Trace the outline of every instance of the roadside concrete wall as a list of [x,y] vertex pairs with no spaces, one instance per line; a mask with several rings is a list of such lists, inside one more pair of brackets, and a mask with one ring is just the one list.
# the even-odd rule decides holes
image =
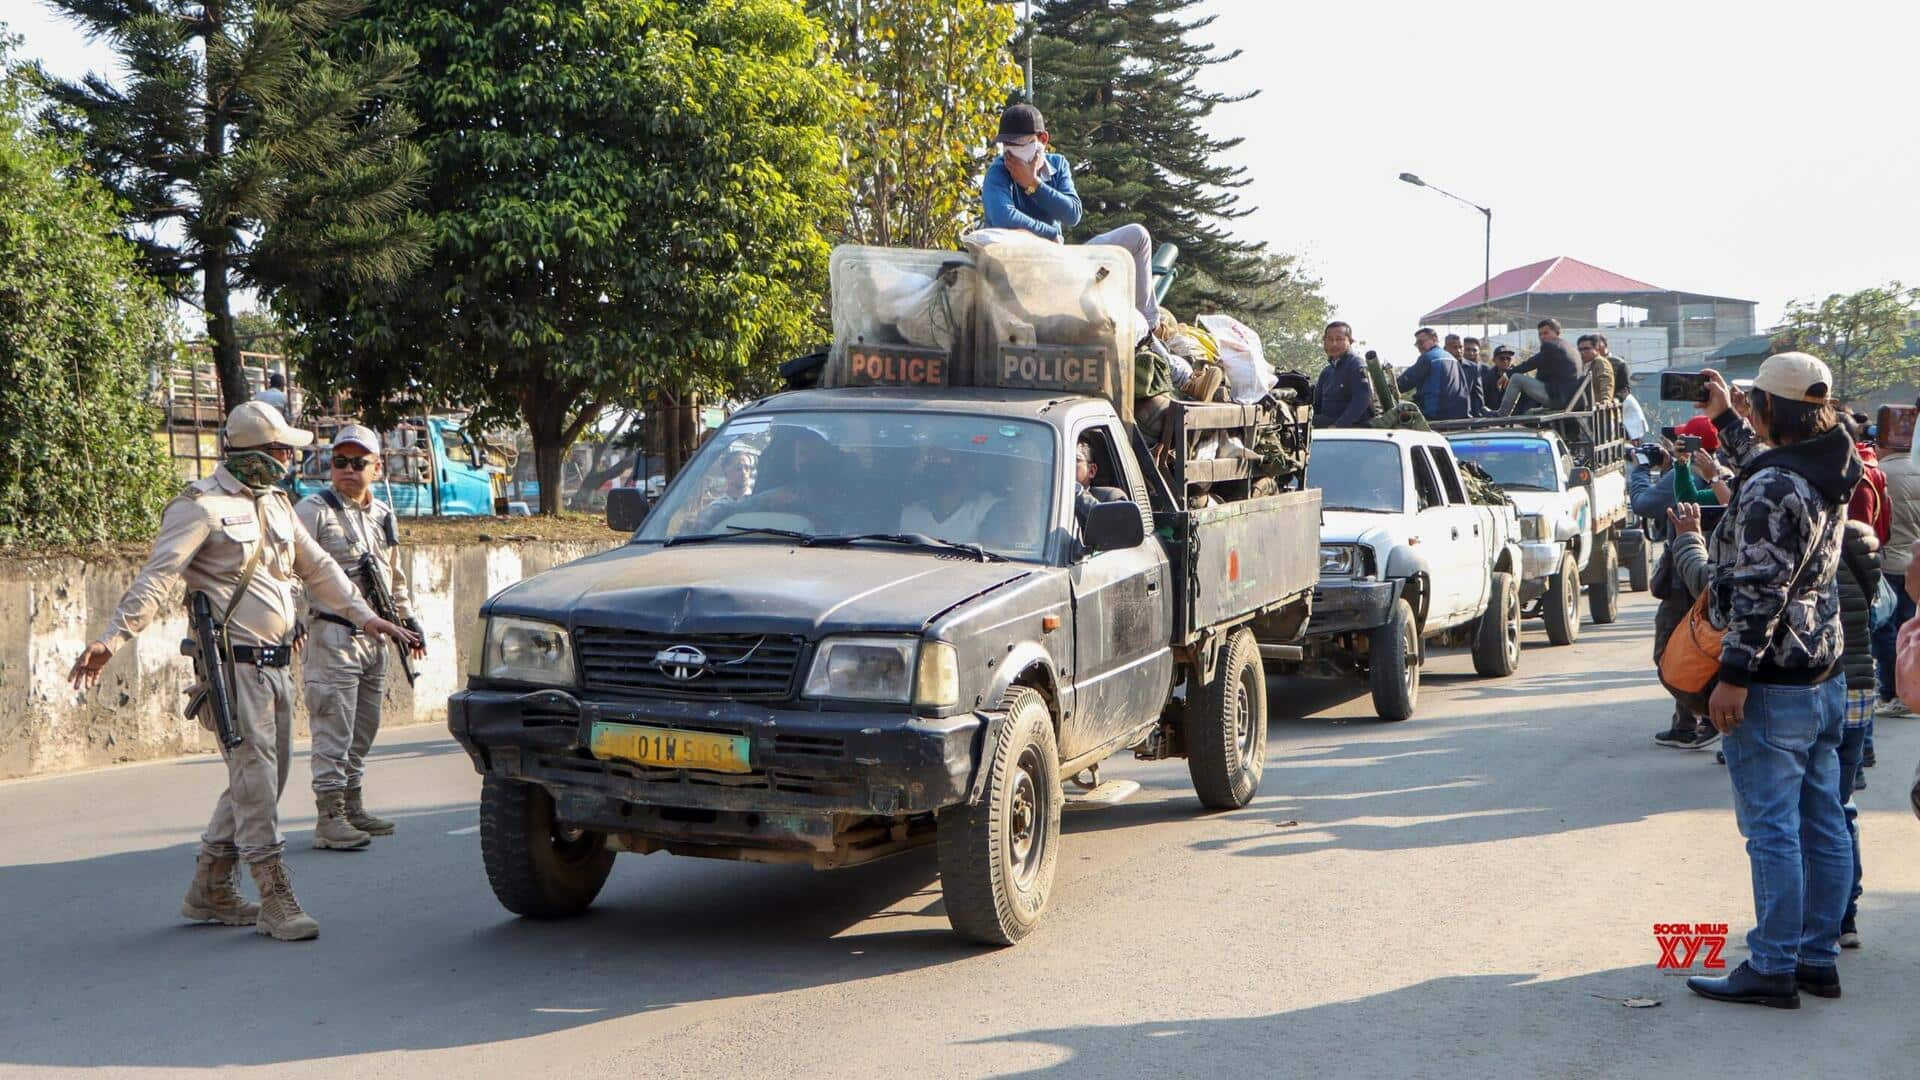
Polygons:
[[[183,605],[178,603],[113,658],[95,689],[84,695],[69,688],[65,675],[86,642],[102,632],[119,597],[132,581],[139,564],[126,558],[91,559],[0,559],[0,780],[215,750],[211,734],[179,714],[191,676],[191,665],[179,655],[179,643],[188,633]],[[561,541],[405,546],[418,616],[428,635],[429,658],[419,664],[419,682],[412,688],[392,665],[382,726],[445,722],[447,697],[461,685],[480,642],[479,607],[491,594],[528,576],[615,545],[608,542]],[[308,735],[304,700],[296,712],[296,739]]]

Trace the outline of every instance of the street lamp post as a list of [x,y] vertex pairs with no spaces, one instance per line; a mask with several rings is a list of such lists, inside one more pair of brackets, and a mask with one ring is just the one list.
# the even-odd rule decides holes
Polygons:
[[[1024,0],[1024,14],[1022,20],[1022,31],[1025,43],[1024,74],[1023,96],[1028,103],[1035,101],[1034,88],[1032,19],[1032,0]],[[990,3],[1011,5],[1021,0],[989,0]]]
[[1483,327],[1482,341],[1483,345],[1489,333],[1491,258],[1491,208],[1480,205],[1426,182],[1415,174],[1403,171],[1397,179],[1412,185],[1429,189],[1481,212],[1485,219],[1485,241],[1483,271],[1483,296],[1482,305]]

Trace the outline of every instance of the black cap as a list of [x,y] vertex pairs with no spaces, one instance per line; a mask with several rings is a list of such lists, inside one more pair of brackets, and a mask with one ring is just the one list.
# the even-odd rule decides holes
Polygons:
[[1045,121],[1040,111],[1032,105],[1020,102],[1005,109],[1001,117],[996,142],[1012,139],[1046,134]]

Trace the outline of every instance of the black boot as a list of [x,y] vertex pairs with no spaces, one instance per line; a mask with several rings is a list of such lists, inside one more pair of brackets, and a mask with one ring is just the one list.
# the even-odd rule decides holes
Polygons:
[[1836,999],[1842,996],[1841,984],[1838,976],[1837,967],[1819,967],[1802,964],[1796,966],[1795,979],[1798,988],[1821,998]]
[[1764,1005],[1772,1008],[1800,1009],[1800,999],[1793,974],[1765,975],[1753,970],[1748,963],[1744,962],[1725,977],[1692,976],[1686,980],[1687,987],[1697,994],[1714,1000]]

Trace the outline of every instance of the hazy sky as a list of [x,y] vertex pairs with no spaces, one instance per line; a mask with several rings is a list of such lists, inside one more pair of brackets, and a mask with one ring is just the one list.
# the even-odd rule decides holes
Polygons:
[[[1260,210],[1238,226],[1244,233],[1305,256],[1361,339],[1398,352],[1423,312],[1480,283],[1483,219],[1473,210],[1396,180],[1405,170],[1494,209],[1494,272],[1563,253],[1662,286],[1756,300],[1762,325],[1771,325],[1788,299],[1851,290],[1897,277],[1920,284],[1920,89],[1911,60],[1920,35],[1920,5],[1901,0],[1804,3],[1614,0],[1604,5],[1394,0],[1215,0],[1214,40],[1244,49],[1243,57],[1206,75],[1218,89],[1262,91],[1259,97],[1216,113],[1213,130],[1247,140],[1233,155],[1253,179],[1244,197]],[[3,19],[26,38],[21,52],[68,76],[105,64],[107,55],[32,0],[5,0]]]

